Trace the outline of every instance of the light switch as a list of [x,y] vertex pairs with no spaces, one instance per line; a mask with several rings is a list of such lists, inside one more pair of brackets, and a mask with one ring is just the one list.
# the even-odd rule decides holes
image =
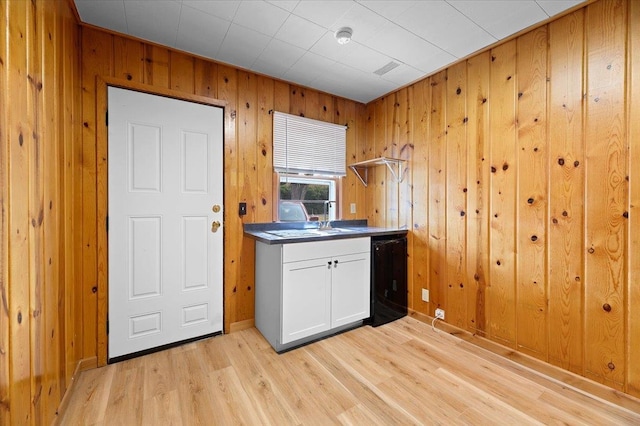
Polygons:
[[356,203],[351,203],[350,206],[350,212],[351,214],[355,214],[356,212]]

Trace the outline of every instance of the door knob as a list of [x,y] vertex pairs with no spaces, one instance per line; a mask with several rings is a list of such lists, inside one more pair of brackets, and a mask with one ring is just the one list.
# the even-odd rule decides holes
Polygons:
[[218,213],[221,209],[220,205],[217,205],[217,204],[212,207],[212,211],[215,213]]
[[222,224],[218,221],[213,221],[211,227],[211,232],[215,233],[221,225]]

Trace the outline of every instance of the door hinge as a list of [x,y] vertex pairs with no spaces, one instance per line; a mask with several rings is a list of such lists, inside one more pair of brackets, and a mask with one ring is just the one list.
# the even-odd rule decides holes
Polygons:
[[109,332],[109,320],[107,320],[106,323],[106,333],[108,336]]
[[105,125],[107,126],[109,125],[108,118],[108,109],[105,113]]

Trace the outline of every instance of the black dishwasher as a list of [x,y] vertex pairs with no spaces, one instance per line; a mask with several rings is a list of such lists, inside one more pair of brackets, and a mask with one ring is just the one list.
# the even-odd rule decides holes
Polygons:
[[375,327],[385,324],[407,315],[407,237],[402,235],[372,236],[371,289],[371,317],[367,323]]

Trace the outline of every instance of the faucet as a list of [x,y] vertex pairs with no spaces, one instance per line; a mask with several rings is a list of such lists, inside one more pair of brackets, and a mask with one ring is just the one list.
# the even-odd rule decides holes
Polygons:
[[338,203],[334,200],[329,200],[324,202],[324,214],[325,220],[324,224],[321,220],[319,223],[319,228],[322,229],[331,229],[331,226],[329,216],[329,212],[330,204],[332,203],[336,205]]

